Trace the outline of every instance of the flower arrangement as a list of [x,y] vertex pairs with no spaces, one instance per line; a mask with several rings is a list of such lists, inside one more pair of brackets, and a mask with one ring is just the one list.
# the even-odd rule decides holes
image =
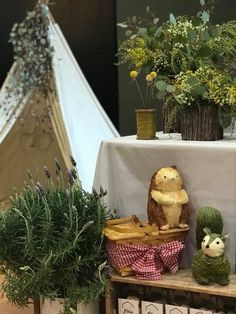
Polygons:
[[235,89],[236,59],[236,21],[232,21],[219,25],[211,24],[210,19],[215,0],[200,0],[201,10],[194,16],[182,16],[176,17],[171,13],[167,22],[160,23],[159,19],[151,12],[148,6],[146,10],[146,15],[144,18],[134,16],[126,21],[117,25],[125,29],[125,33],[127,37],[121,44],[118,51],[120,63],[127,63],[132,70],[146,74],[154,71],[158,74],[154,84],[156,92],[156,97],[164,102],[164,109],[168,109],[168,127],[170,130],[179,113],[187,107],[198,105],[199,106],[207,102],[216,105],[219,110],[220,122],[224,122],[223,127],[229,125],[232,117],[235,113],[236,98]]
[[154,95],[155,81],[157,77],[157,73],[154,71],[152,71],[146,75],[145,79],[146,83],[145,97],[144,97],[142,92],[137,78],[139,74],[135,69],[130,72],[130,76],[135,83],[140,96],[143,107],[143,109],[137,109],[135,110],[136,114],[136,119],[137,139],[143,140],[156,139],[156,109],[153,109],[149,108],[149,104],[151,99]]
[[40,297],[51,299],[64,298],[64,313],[71,313],[70,308],[78,303],[87,303],[97,300],[104,291],[105,283],[104,271],[105,261],[105,252],[102,231],[109,216],[102,201],[105,192],[101,189],[99,193],[95,191],[91,193],[86,192],[81,188],[75,166],[75,162],[72,158],[74,167],[68,171],[68,183],[65,182],[59,162],[56,159],[56,176],[53,177],[45,166],[45,172],[48,183],[48,187],[43,187],[39,182],[35,182],[29,173],[31,183],[26,185],[23,191],[12,198],[10,208],[6,211],[0,213],[0,236],[1,240],[0,257],[1,270],[5,277],[3,289],[9,300],[19,306],[26,306],[32,299],[36,300]]
[[236,116],[236,81],[229,75],[223,71],[213,68],[206,64],[206,65],[201,66],[195,71],[189,70],[176,75],[174,84],[175,90],[166,97],[166,104],[175,103],[175,108],[176,112],[172,111],[173,117],[170,117],[170,123],[175,116],[177,112],[181,111],[182,108],[195,106],[206,103],[207,104],[212,103],[218,106],[219,116],[220,122],[223,127],[227,127],[231,122],[231,115]]
[[157,73],[154,71],[151,72],[146,75],[146,86],[145,97],[144,97],[139,84],[137,77],[138,77],[138,73],[135,69],[130,72],[130,76],[131,78],[136,84],[137,89],[140,96],[141,101],[144,109],[148,109],[148,104],[154,93],[155,81],[157,77]]

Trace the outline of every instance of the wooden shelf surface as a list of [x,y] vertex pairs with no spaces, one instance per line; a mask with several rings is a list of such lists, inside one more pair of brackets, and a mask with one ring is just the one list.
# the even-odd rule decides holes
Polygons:
[[115,283],[115,282],[147,286],[156,287],[186,291],[214,295],[230,297],[236,298],[236,274],[230,275],[230,284],[226,286],[221,286],[216,284],[212,285],[201,285],[197,283],[194,279],[190,270],[181,270],[175,274],[166,274],[162,275],[162,279],[154,281],[139,280],[132,276],[122,277],[116,274],[112,275],[110,280]]

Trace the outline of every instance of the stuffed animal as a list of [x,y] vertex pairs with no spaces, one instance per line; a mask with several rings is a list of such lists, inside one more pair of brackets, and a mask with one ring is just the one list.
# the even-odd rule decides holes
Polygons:
[[182,187],[182,179],[175,166],[162,168],[153,174],[149,190],[148,202],[147,206],[147,210],[149,222],[151,224],[155,223],[161,230],[167,230],[171,228],[187,228],[189,221],[189,210],[187,205],[188,201],[188,196],[186,192]]
[[217,283],[223,286],[229,284],[230,265],[224,253],[225,245],[225,239],[228,238],[228,235],[223,236],[215,233],[211,233],[210,228],[204,228],[205,236],[201,244],[201,249],[197,253],[194,258],[192,264],[192,270],[193,276],[198,283],[204,285],[212,283]]
[[202,240],[205,236],[204,229],[206,227],[210,229],[212,233],[214,233],[221,234],[223,229],[223,219],[221,213],[218,209],[210,207],[203,207],[197,210],[196,219],[196,241],[197,249],[200,249],[201,247]]

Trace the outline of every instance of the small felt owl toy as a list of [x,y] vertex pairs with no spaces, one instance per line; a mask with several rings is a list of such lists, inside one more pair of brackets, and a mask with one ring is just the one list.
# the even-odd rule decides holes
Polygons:
[[225,239],[228,238],[228,234],[223,236],[219,234],[213,233],[208,228],[204,228],[205,236],[201,244],[201,249],[197,253],[194,258],[192,264],[192,270],[193,276],[198,283],[204,285],[212,283],[217,283],[221,285],[225,285],[229,284],[230,265],[225,255]]

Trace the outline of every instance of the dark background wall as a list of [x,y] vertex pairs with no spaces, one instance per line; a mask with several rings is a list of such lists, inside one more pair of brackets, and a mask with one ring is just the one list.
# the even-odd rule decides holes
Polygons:
[[[134,86],[130,84],[130,80],[128,76],[128,69],[126,65],[119,66],[118,69],[115,65],[116,61],[115,55],[117,51],[117,45],[124,37],[123,32],[118,28],[118,41],[116,35],[116,23],[124,20],[128,16],[139,15],[143,16],[147,4],[152,10],[162,21],[168,19],[169,13],[172,12],[176,15],[183,14],[193,14],[199,10],[199,0],[85,0],[55,0],[56,5],[50,7],[54,17],[60,26],[77,60],[96,95],[106,111],[120,131],[121,135],[135,134],[135,118],[134,109],[140,108],[140,101],[136,90]],[[11,28],[14,23],[22,20],[25,16],[25,12],[31,10],[34,6],[37,0],[0,0],[0,83],[2,83],[13,61],[12,50],[11,46],[7,42]],[[220,22],[236,18],[236,0],[218,0],[214,16],[215,22]],[[161,130],[161,104],[157,101],[153,101],[153,106],[158,108],[158,126]]]
[[[149,6],[152,11],[159,17],[162,22],[169,18],[169,13],[173,13],[175,16],[187,14],[194,14],[199,11],[200,5],[198,0],[117,0],[117,21],[119,22],[124,21],[127,16],[144,16],[146,10],[146,6]],[[135,117],[134,110],[141,108],[140,100],[135,85],[130,83],[130,79],[128,75],[129,71],[127,65],[121,65],[118,70],[119,72],[119,104],[120,132],[122,135],[135,134]],[[212,18],[216,23],[232,19],[236,19],[236,0],[218,0],[216,6],[214,14]],[[161,104],[158,100],[154,100],[152,103],[153,108],[158,108],[158,130],[162,129]],[[118,44],[125,38],[124,33],[125,32],[118,28]]]
[[[115,19],[116,13],[115,0],[51,0],[57,4],[49,7],[55,19],[60,26],[78,62],[97,97],[114,123],[118,127],[117,67],[115,65],[116,43],[116,26]],[[8,39],[11,28],[15,22],[19,22],[24,19],[26,11],[30,11],[36,3],[36,0],[0,0],[0,83],[2,83],[13,62],[12,49],[10,44],[8,44]]]

